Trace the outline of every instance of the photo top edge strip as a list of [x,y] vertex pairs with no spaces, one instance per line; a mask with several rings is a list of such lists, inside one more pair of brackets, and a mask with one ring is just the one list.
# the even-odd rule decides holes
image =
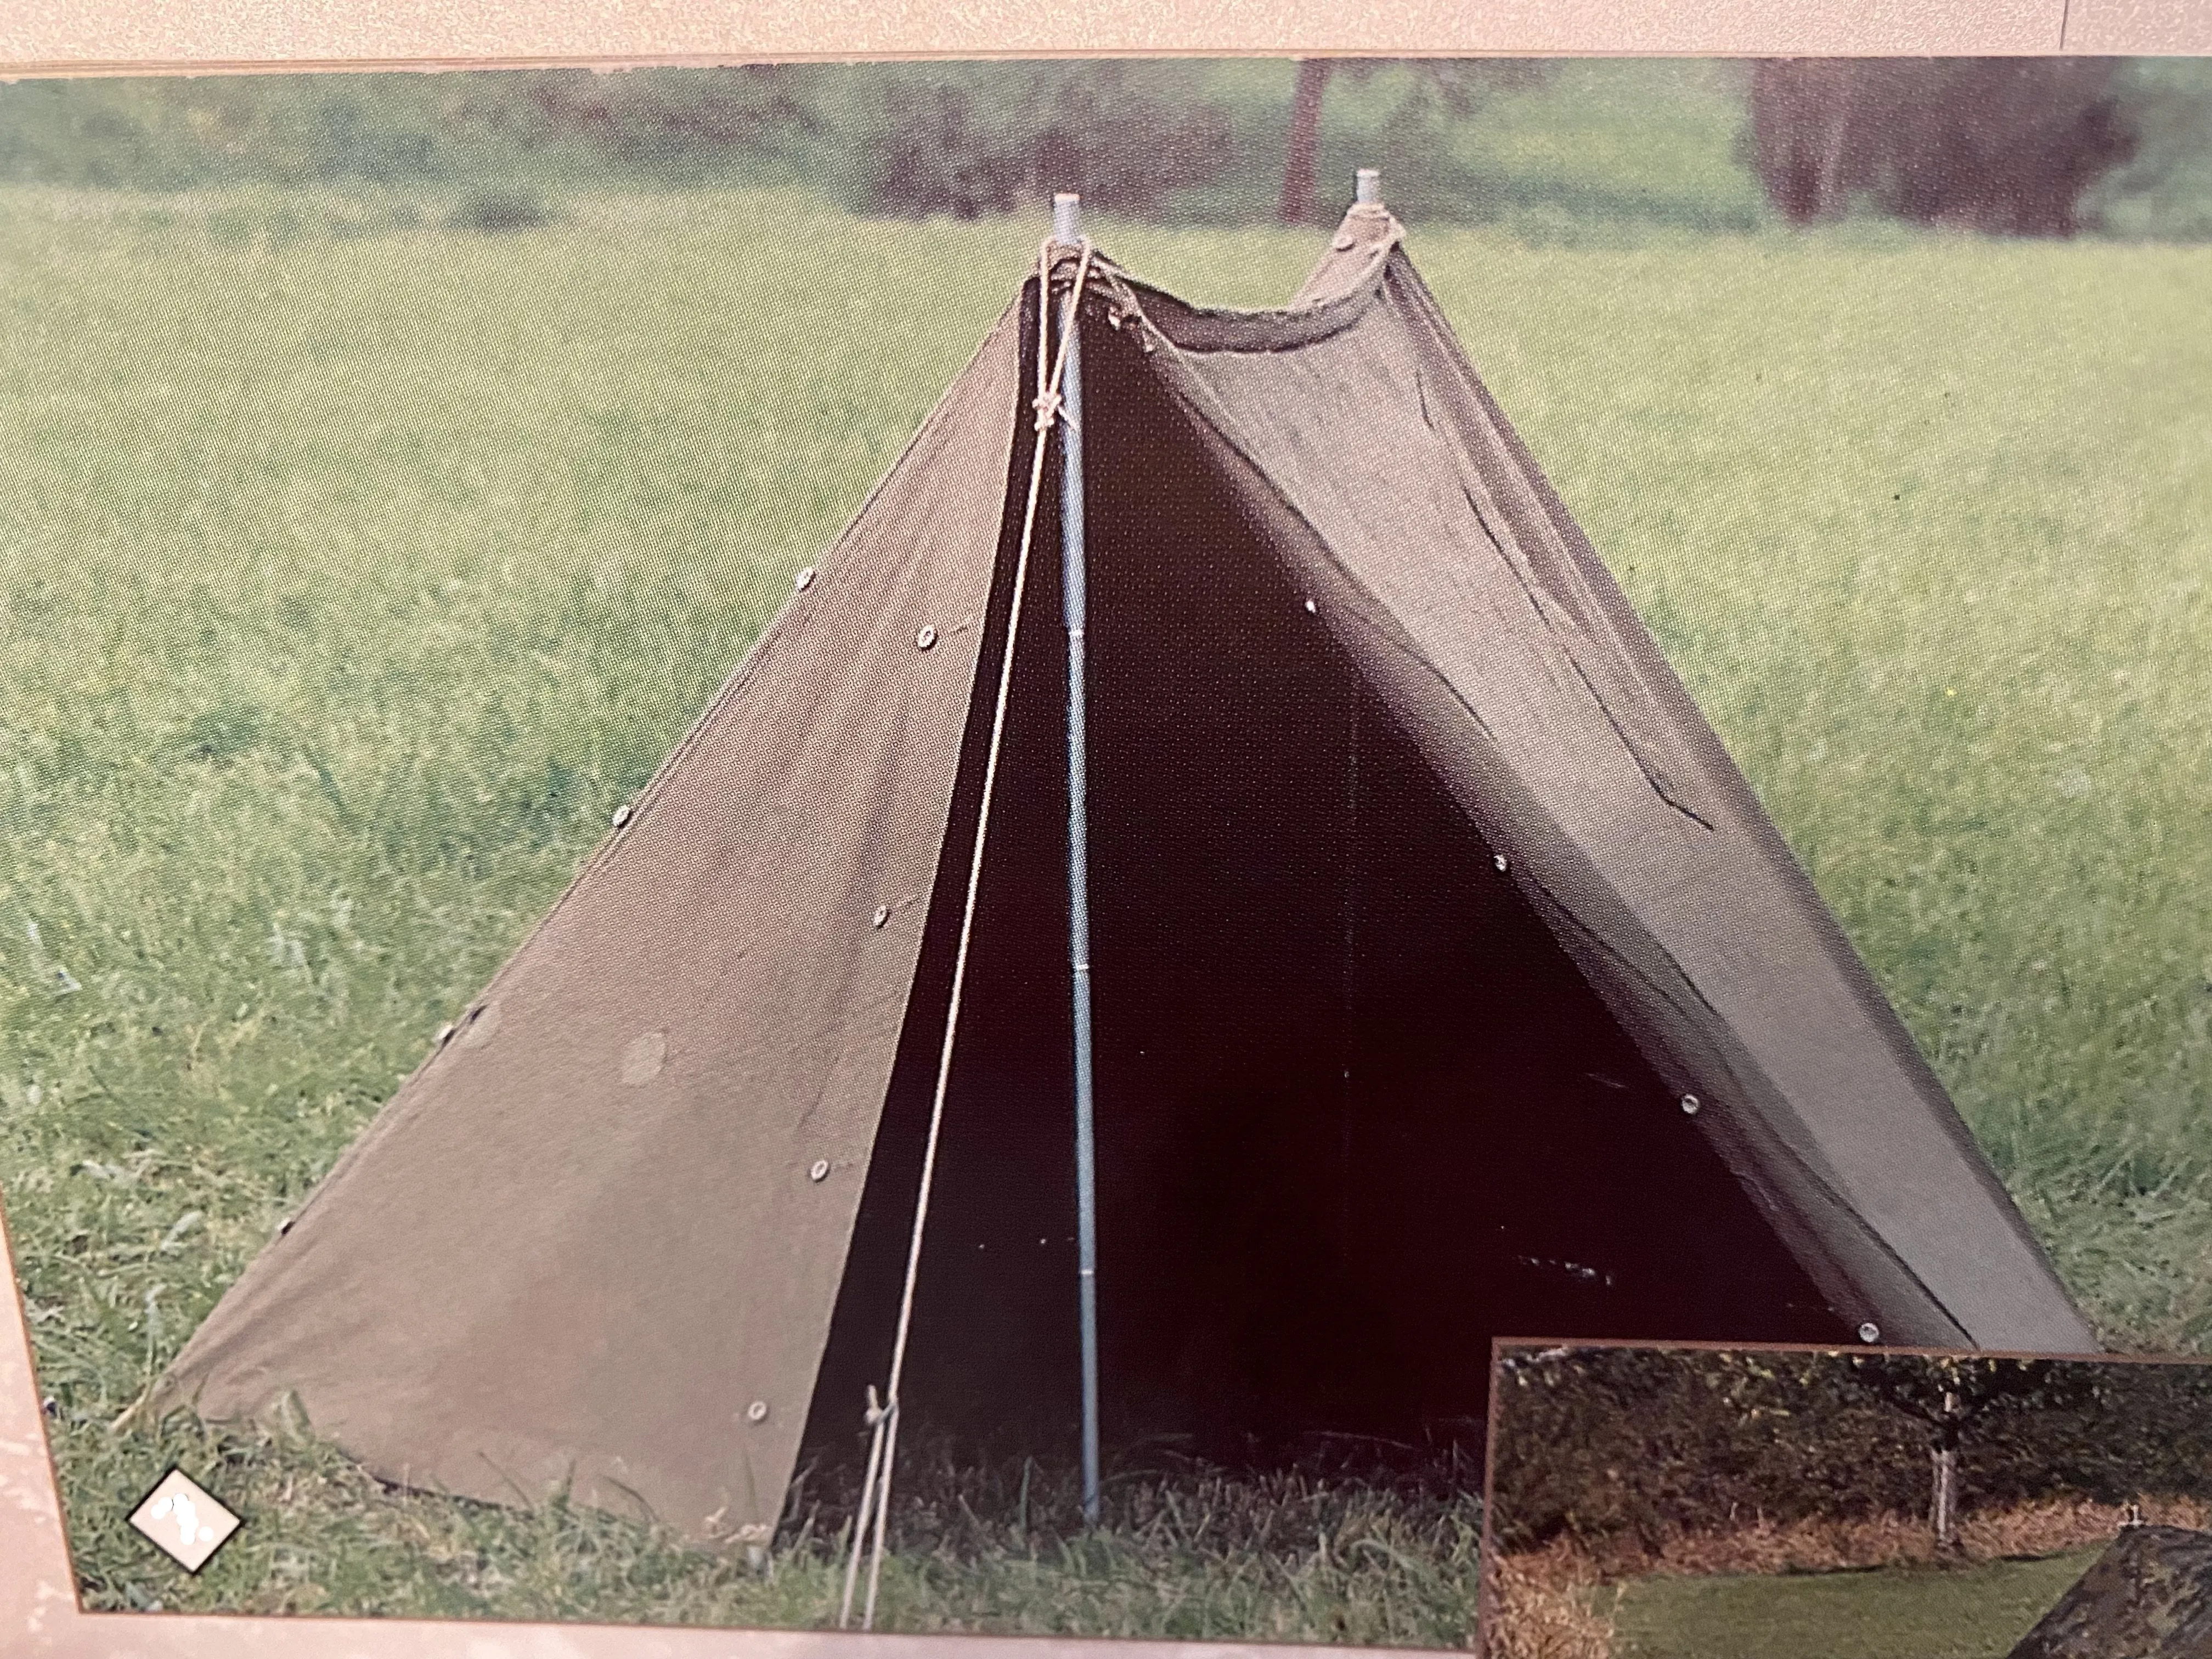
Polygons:
[[2212,52],[2212,7],[2186,0],[2148,6],[2104,0],[1981,1],[1901,13],[1833,3],[1797,7],[1761,0],[1662,13],[1623,6],[1540,1],[1498,12],[1449,13],[1411,3],[1358,9],[1279,4],[1261,18],[1188,9],[1168,15],[1119,6],[1048,20],[933,7],[845,25],[800,7],[761,9],[714,21],[609,15],[592,7],[554,18],[537,10],[482,13],[465,33],[418,15],[317,26],[296,19],[275,27],[207,5],[165,12],[158,24],[120,7],[88,4],[18,21],[0,34],[0,76],[477,68],[631,67],[775,62],[1090,57],[1839,57],[2181,54]]
[[2126,38],[2065,46],[2043,40],[1889,42],[1863,47],[1763,38],[1664,47],[1519,42],[1399,46],[1316,41],[1258,46],[1202,43],[1175,47],[1109,46],[879,50],[749,50],[621,53],[585,52],[530,54],[190,58],[185,56],[0,58],[0,85],[44,80],[391,74],[432,75],[565,70],[612,76],[653,70],[738,68],[781,65],[862,65],[899,63],[1187,62],[1247,60],[1292,62],[1315,58],[1377,63],[1476,59],[1642,62],[1707,62],[1780,58],[1875,61],[1901,58],[2003,58],[2187,57],[2212,52],[2212,25],[2203,40],[2181,46]]

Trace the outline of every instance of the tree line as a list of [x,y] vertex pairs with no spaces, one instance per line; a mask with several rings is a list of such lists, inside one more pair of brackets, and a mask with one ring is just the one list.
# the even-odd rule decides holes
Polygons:
[[[1547,59],[1312,59],[1260,66],[1232,87],[1202,61],[1109,60],[762,65],[597,74],[568,70],[17,83],[0,88],[0,179],[168,189],[233,180],[409,183],[544,165],[683,181],[785,177],[815,184],[863,213],[969,216],[1033,210],[1054,188],[1078,188],[1103,211],[1157,216],[1195,193],[1219,216],[1309,223],[1334,216],[1344,192],[1329,147],[1356,106],[1360,161],[1382,166],[1390,194],[1430,219],[1498,217],[1513,193],[1459,142],[1517,118],[1515,95],[1542,97],[1561,68]],[[1864,214],[1993,234],[2060,236],[2100,227],[2116,177],[2140,195],[2183,187],[2197,204],[2189,233],[2211,234],[2212,73],[2107,58],[1764,60],[1726,66],[1738,109],[1733,164],[1754,177],[1769,219],[1801,225]],[[1638,212],[1638,189],[1625,187],[1599,204],[1604,212]],[[1704,228],[1747,228],[1738,209],[1713,209]],[[1607,198],[1601,181],[1576,186],[1583,198]]]
[[2212,1364],[1814,1352],[1563,1348],[1509,1354],[1499,1376],[1491,1486],[1494,1534],[1506,1550],[1533,1548],[1564,1534],[1590,1540],[1617,1535],[1653,1550],[1676,1531],[1723,1531],[1747,1522],[1924,1515],[1940,1545],[1954,1541],[1960,1520],[1975,1510],[2069,1496],[2115,1504],[2148,1495],[2212,1498]]

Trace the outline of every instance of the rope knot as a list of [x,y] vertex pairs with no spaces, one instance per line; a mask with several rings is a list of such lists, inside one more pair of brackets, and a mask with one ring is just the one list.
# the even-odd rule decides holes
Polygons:
[[1063,402],[1062,395],[1055,389],[1042,392],[1031,402],[1036,413],[1035,429],[1039,434],[1048,431],[1058,418]]

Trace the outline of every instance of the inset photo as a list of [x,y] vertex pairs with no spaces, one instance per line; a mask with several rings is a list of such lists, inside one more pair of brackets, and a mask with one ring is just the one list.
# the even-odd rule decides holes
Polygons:
[[1499,1344],[1494,1372],[1483,1641],[1486,1659],[2178,1659],[2212,1652],[2212,1364],[2179,1359],[2089,1358],[1911,1350]]

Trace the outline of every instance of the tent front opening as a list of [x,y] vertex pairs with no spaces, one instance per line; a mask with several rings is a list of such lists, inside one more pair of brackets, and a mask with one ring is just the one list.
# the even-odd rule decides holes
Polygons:
[[[1095,327],[1085,335],[1090,571],[1090,837],[1096,1025],[1102,1383],[1108,1445],[1169,1435],[1220,1460],[1286,1461],[1321,1433],[1479,1445],[1493,1335],[1848,1341],[1844,1328],[1562,951],[1497,854],[1446,792],[1289,575],[1237,483],[1205,460],[1182,416],[1127,339]],[[1036,538],[902,1395],[909,1419],[1071,1448],[1079,1398],[1060,532],[1048,488]],[[844,1443],[887,1368],[966,878],[996,665],[986,654],[916,987],[814,1400],[810,1440]],[[1018,444],[993,629],[1002,632],[1028,455]]]

